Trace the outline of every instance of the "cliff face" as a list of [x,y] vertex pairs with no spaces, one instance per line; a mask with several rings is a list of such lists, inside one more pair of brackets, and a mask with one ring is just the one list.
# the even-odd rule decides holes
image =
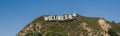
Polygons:
[[[119,24],[112,22],[106,21],[105,19],[97,17],[87,17],[78,15],[75,19],[70,20],[58,21],[44,21],[44,16],[38,17],[40,18],[37,18],[33,21],[27,25],[18,33],[17,34],[16,36],[120,36],[119,33],[120,35],[120,28]],[[113,33],[115,34],[110,34]]]

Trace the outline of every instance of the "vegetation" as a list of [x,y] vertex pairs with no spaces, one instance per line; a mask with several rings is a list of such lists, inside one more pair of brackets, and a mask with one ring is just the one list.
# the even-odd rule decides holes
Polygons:
[[117,32],[113,29],[111,27],[108,31],[108,34],[110,34],[110,36],[118,36]]
[[112,26],[112,30],[113,28],[114,30],[119,32],[120,34],[120,24],[119,23],[115,23],[114,21],[111,22],[109,21],[106,22]]
[[100,24],[99,26],[98,20],[101,18],[97,17],[99,18],[95,17],[88,17],[82,16],[81,18],[84,23],[85,21],[88,25],[88,27],[90,27],[95,30],[97,30],[101,29]]
[[42,36],[40,32],[29,32],[24,36]]
[[64,33],[66,32],[59,31],[53,30],[55,31],[50,31],[45,35],[48,36],[68,36]]

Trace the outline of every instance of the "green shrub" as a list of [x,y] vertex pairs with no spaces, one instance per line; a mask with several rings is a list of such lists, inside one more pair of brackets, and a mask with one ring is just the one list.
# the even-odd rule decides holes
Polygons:
[[59,31],[53,30],[55,31],[50,31],[45,35],[48,36],[66,36],[65,32]]
[[29,32],[24,36],[41,36],[41,33],[39,32]]
[[108,30],[108,34],[111,36],[118,36],[117,32],[113,29],[112,28]]

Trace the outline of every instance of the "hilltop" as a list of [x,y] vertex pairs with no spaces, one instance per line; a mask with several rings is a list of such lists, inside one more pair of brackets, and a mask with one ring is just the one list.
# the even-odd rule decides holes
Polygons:
[[57,21],[59,20],[53,21],[47,21],[43,20],[44,18],[44,16],[41,16],[37,18],[30,23],[28,24],[18,33],[17,34],[16,36],[31,36],[29,35],[34,36],[120,36],[119,33],[120,35],[120,23],[115,23],[114,21],[112,22],[108,21],[103,18],[97,17],[89,17],[78,15],[75,19],[62,21]]

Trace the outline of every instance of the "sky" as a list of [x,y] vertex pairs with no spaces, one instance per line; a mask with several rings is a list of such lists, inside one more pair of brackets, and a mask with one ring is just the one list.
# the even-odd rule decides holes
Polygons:
[[49,15],[58,15],[67,14],[71,14],[75,12],[73,11],[77,11],[74,13],[77,13],[84,16],[93,17],[101,17],[106,19],[107,20],[111,21],[120,22],[120,0],[0,0],[0,36],[16,36],[17,33],[26,25],[32,21],[36,18],[40,16],[48,14]]

